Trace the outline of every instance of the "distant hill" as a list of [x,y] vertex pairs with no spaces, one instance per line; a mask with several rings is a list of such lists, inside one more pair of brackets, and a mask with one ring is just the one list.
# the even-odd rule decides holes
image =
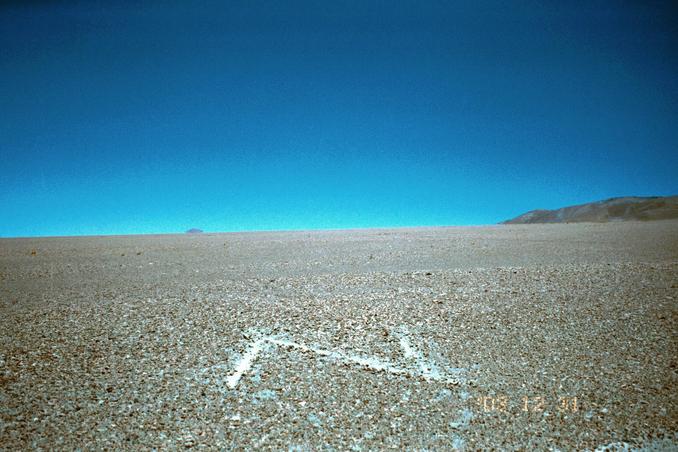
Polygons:
[[193,228],[192,228],[186,231],[187,234],[199,234],[204,232],[201,229]]
[[596,202],[566,207],[555,210],[533,210],[501,223],[505,224],[556,223],[579,222],[602,222],[640,220],[645,221],[678,218],[678,195],[668,197],[618,197]]

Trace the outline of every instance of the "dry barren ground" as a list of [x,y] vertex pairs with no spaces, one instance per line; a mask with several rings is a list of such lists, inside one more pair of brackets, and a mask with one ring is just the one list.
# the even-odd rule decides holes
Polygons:
[[669,450],[678,448],[678,221],[651,222],[312,232],[24,239],[0,239],[0,449],[93,449],[211,448],[338,449],[581,449],[642,447]]

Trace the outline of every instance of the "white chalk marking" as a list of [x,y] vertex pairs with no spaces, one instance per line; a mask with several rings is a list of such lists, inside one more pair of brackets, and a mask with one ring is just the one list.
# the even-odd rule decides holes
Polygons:
[[456,451],[463,451],[465,448],[465,442],[462,438],[457,436],[453,436],[452,445],[453,449]]
[[415,358],[417,357],[417,353],[415,351],[411,346],[408,339],[403,335],[401,335],[400,340],[400,344],[406,358]]
[[413,359],[416,363],[422,375],[435,380],[441,379],[439,373],[432,362],[425,359],[422,353],[417,350],[411,343],[407,335],[407,331],[402,328],[398,335],[400,339],[400,345],[406,358]]
[[[631,452],[670,451],[678,450],[678,432],[674,432],[672,438],[671,435],[661,438],[657,438],[650,440],[646,440],[638,446],[633,446],[625,442],[615,442],[599,446],[592,452]],[[590,452],[590,449],[585,449],[586,452]]]
[[427,361],[421,353],[413,347],[404,330],[399,333],[400,343],[405,358],[414,360],[417,367],[416,371],[411,370],[380,359],[376,357],[369,357],[349,354],[338,351],[327,350],[284,339],[274,336],[265,336],[254,341],[236,364],[234,371],[227,378],[227,386],[231,389],[235,389],[244,374],[250,371],[255,361],[267,343],[286,348],[330,358],[348,364],[353,364],[372,371],[385,372],[397,375],[406,376],[453,385],[459,385],[460,381],[439,371],[434,363]]
[[265,339],[261,339],[252,343],[249,349],[242,357],[236,365],[234,372],[227,377],[227,386],[232,389],[236,387],[243,374],[251,369],[253,363],[262,349]]

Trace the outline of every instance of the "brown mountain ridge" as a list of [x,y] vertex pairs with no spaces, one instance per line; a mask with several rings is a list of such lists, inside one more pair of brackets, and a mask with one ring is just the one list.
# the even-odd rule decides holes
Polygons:
[[678,196],[670,196],[666,197],[622,197],[610,198],[605,200],[551,210],[533,210],[501,223],[503,224],[560,223],[577,222],[643,221],[670,219],[678,218]]

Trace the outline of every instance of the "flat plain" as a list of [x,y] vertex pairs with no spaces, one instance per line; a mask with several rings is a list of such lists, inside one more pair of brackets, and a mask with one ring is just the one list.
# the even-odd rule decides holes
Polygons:
[[422,449],[626,450],[630,448],[676,450],[678,442],[678,220],[644,222],[359,230],[58,238],[0,239],[0,449],[162,449],[167,448],[329,450]]

